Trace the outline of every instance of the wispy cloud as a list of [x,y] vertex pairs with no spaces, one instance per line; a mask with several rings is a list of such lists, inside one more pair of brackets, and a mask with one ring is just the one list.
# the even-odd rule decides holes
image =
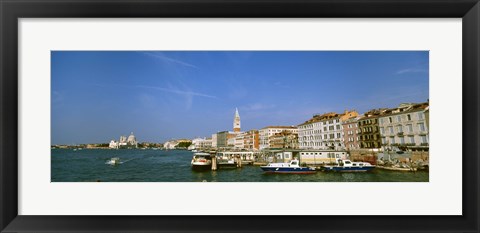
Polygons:
[[167,61],[168,62],[177,64],[182,65],[184,66],[198,69],[198,67],[192,64],[176,59],[166,56],[163,54],[159,52],[143,52],[145,55],[159,59],[163,61]]
[[176,94],[188,96],[196,96],[210,98],[216,98],[218,97],[206,94],[196,92],[181,90],[174,88],[168,88],[153,86],[138,85],[134,87],[142,88],[158,90],[166,92],[174,93]]
[[397,75],[401,74],[410,73],[424,73],[428,72],[428,69],[418,68],[406,68],[408,69],[403,69],[396,72]]

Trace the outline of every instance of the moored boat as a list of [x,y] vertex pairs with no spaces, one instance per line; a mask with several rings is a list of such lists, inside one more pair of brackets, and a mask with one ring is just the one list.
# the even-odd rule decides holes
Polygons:
[[223,159],[217,160],[217,164],[218,168],[225,169],[232,169],[237,168],[237,164],[233,158],[232,159],[222,160]]
[[384,166],[378,166],[378,168],[386,170],[396,171],[409,172],[413,171],[417,171],[417,168],[411,167],[398,167],[394,166],[390,167]]
[[367,162],[353,162],[349,160],[343,160],[339,159],[337,162],[337,165],[329,166],[324,166],[323,169],[324,171],[345,172],[365,172],[373,170],[376,167]]
[[194,153],[191,163],[193,171],[194,170],[210,170],[211,168],[212,163],[211,156],[209,153]]
[[303,167],[299,166],[299,161],[297,160],[292,160],[288,163],[270,163],[266,166],[260,166],[260,167],[264,172],[269,173],[284,173],[303,174],[312,174],[316,172],[315,168]]

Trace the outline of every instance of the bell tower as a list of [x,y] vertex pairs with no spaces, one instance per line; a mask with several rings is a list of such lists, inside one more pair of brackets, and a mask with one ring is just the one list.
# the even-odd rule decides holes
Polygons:
[[236,132],[240,132],[241,130],[241,125],[240,118],[237,107],[236,109],[233,123],[233,131]]

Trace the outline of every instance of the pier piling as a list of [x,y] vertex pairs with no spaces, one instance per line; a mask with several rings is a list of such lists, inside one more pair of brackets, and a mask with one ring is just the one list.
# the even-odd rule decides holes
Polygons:
[[217,161],[216,156],[213,156],[212,159],[212,163],[211,170],[213,171],[217,170]]

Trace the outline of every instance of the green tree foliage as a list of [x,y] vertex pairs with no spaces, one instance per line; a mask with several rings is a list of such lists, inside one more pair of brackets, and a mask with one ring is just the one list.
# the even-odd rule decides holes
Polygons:
[[185,148],[189,147],[192,143],[193,142],[181,142],[175,147],[180,148]]

